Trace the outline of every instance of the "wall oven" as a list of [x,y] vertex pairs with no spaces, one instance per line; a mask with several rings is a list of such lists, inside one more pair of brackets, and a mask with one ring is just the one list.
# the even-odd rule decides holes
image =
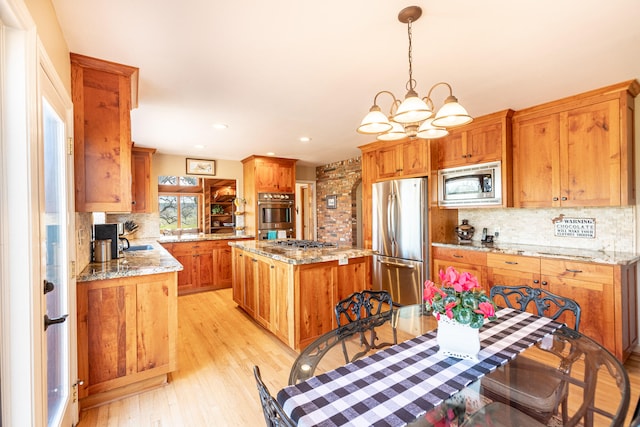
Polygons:
[[258,193],[257,211],[258,219],[258,239],[262,240],[280,238],[290,238],[294,237],[294,228],[295,214],[294,216],[295,197],[295,193]]
[[486,163],[455,168],[443,169],[438,171],[438,198],[439,206],[446,207],[502,206],[501,162]]

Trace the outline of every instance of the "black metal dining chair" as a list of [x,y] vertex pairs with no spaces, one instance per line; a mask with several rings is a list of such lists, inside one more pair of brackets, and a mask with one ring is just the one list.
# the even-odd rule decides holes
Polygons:
[[[345,363],[352,362],[367,355],[371,350],[391,345],[397,342],[397,331],[392,324],[393,312],[393,303],[388,291],[363,291],[354,293],[339,302],[335,307],[336,319],[338,326],[332,333],[325,334],[315,340],[306,347],[295,360],[290,373],[289,380],[290,385],[296,384],[313,376],[320,361],[340,342]],[[391,324],[392,336],[392,342],[377,343],[378,337],[376,329],[387,323]],[[350,356],[347,341],[350,341],[350,349],[354,343],[346,338],[353,337],[358,337],[358,350]],[[370,332],[370,338],[366,337]]]
[[632,419],[630,422],[629,427],[640,427],[640,397],[636,403],[636,404],[633,415],[632,414]]
[[[571,354],[566,355],[561,341],[554,341],[550,347],[538,346],[558,358],[557,366],[545,364],[524,356],[518,358],[483,378],[481,384],[486,396],[495,401],[506,403],[536,419],[543,423],[547,423],[553,415],[558,413],[558,408],[561,407],[563,421],[566,422],[568,418],[567,407],[568,383],[565,377],[570,374],[572,362]],[[497,305],[523,311],[531,309],[539,316],[545,316],[556,320],[561,318],[566,319],[568,314],[573,314],[573,328],[577,331],[579,327],[581,310],[579,305],[571,299],[554,294],[543,289],[526,286],[510,286],[496,285],[491,288],[490,296]]]
[[254,366],[253,370],[259,394],[261,404],[267,427],[276,427],[285,426],[283,427],[295,426],[295,423],[289,418],[275,398],[271,395],[261,377],[260,371],[258,366]]
[[[371,319],[371,324],[366,325],[360,333],[361,338],[360,343],[363,348],[363,350],[350,357],[344,340],[342,344],[346,363],[350,362],[359,358],[366,354],[372,349],[378,349],[398,343],[395,327],[393,330],[393,342],[385,342],[379,343],[376,327],[386,322],[386,318],[381,317],[382,312],[390,312],[393,308],[393,302],[390,294],[386,291],[378,291],[365,290],[353,293],[344,299],[338,302],[335,307],[335,314],[338,329],[354,322],[358,322],[364,319]],[[370,335],[369,340],[364,333],[368,331]]]

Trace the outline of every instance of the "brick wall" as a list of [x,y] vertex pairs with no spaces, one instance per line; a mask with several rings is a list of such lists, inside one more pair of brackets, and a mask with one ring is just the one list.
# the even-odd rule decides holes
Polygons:
[[[317,232],[318,240],[336,243],[342,246],[347,245],[355,246],[358,232],[357,209],[360,201],[356,195],[358,187],[361,183],[361,158],[359,157],[316,167],[316,186],[317,224],[318,228]],[[327,196],[336,196],[336,208],[332,209],[327,207]]]

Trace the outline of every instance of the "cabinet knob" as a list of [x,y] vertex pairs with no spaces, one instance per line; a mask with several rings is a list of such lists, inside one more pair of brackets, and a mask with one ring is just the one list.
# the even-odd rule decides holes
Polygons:
[[562,197],[561,200],[566,201],[567,199],[567,197]]
[[546,281],[542,281],[542,283],[541,284],[545,286],[548,284]]
[[552,201],[553,199],[553,201],[557,201],[560,199],[557,197],[553,197]]
[[534,285],[535,284],[538,284],[539,282],[539,280],[533,280]]
[[453,257],[456,258],[463,258],[463,256],[461,255],[456,254],[452,254]]

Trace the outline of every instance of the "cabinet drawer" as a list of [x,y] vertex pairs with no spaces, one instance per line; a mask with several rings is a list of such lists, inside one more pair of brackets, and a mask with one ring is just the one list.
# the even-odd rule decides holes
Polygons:
[[174,243],[172,249],[172,254],[177,255],[188,255],[198,253],[202,253],[203,251],[207,251],[212,250],[213,246],[211,241],[200,241],[196,242],[190,242]]
[[546,275],[560,277],[570,279],[575,279],[580,281],[607,284],[611,285],[614,281],[614,273],[613,266],[600,264],[561,260],[541,259],[541,274]]
[[470,250],[438,247],[433,247],[433,258],[447,261],[458,262],[456,263],[462,262],[474,265],[482,266],[486,266],[487,260],[487,252],[482,252]]
[[518,271],[520,272],[539,273],[540,271],[540,258],[516,255],[489,253],[487,255],[487,267]]

